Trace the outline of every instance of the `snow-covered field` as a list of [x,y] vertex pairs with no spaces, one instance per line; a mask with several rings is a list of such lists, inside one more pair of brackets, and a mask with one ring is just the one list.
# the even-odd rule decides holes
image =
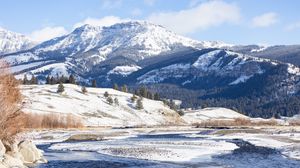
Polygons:
[[[112,89],[96,88],[87,88],[88,93],[83,94],[80,86],[69,84],[65,84],[65,90],[62,94],[56,93],[58,85],[38,85],[22,86],[22,91],[25,101],[24,111],[32,113],[49,113],[66,114],[70,113],[80,117],[86,126],[110,126],[114,127],[135,126],[171,125],[184,123],[177,113],[166,106],[160,101],[156,101],[144,98],[142,99],[144,109],[140,110],[136,109],[136,104],[131,101],[132,94],[118,91]],[[104,92],[108,92],[112,99],[118,98],[119,105],[115,104],[109,104],[106,99],[108,99],[104,96]]]

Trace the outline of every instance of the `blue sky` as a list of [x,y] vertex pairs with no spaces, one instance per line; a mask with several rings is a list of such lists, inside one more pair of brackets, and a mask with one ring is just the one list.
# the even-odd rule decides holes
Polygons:
[[37,41],[41,41],[70,32],[76,27],[86,23],[100,26],[110,25],[118,22],[130,20],[147,20],[154,23],[160,24],[177,33],[186,36],[199,40],[216,40],[236,44],[300,44],[300,13],[299,11],[300,1],[296,0],[0,0],[0,26],[9,30],[25,34]]

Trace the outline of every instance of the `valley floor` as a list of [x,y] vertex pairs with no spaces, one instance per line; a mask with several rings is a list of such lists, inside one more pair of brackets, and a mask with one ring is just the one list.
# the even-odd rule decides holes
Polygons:
[[90,167],[298,167],[300,164],[300,127],[287,127],[283,126],[279,127],[255,128],[240,128],[236,127],[219,129],[217,128],[197,128],[185,126],[187,127],[167,127],[145,128],[98,128],[78,130],[50,130],[32,131],[25,134],[26,137],[30,139],[45,151],[45,157],[49,160],[48,164],[37,165],[37,167],[81,167],[84,165]]

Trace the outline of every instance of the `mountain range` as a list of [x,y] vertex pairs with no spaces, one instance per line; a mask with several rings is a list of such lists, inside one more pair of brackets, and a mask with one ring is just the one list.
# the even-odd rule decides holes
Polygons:
[[73,74],[81,84],[89,85],[92,80],[96,80],[99,86],[108,87],[115,83],[128,85],[132,90],[142,85],[161,94],[162,97],[182,100],[182,107],[222,106],[234,109],[250,116],[269,117],[275,114],[290,116],[298,113],[300,109],[299,92],[300,70],[297,66],[300,62],[298,57],[300,53],[300,45],[286,46],[271,46],[267,47],[256,45],[233,45],[220,42],[198,41],[181,36],[161,26],[142,21],[134,21],[115,24],[108,27],[101,27],[86,25],[77,28],[69,34],[43,42],[32,47],[33,43],[24,36],[3,30],[0,39],[10,39],[6,43],[0,42],[0,56],[11,65],[11,70],[18,78],[22,78],[24,74],[34,74],[42,81],[48,76],[66,76]]

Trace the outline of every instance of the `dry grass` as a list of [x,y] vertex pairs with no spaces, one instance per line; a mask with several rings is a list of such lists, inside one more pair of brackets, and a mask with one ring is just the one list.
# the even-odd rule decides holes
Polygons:
[[3,141],[7,142],[11,142],[14,140],[14,136],[22,130],[23,124],[23,118],[24,120],[21,110],[21,103],[22,97],[19,88],[19,84],[17,80],[15,79],[13,75],[8,72],[8,66],[5,64],[0,62],[0,117],[0,139]]
[[218,119],[208,120],[198,123],[195,124],[195,126],[200,127],[224,127],[241,126],[274,126],[278,125],[278,123],[275,119],[271,119],[258,121],[251,121],[250,119],[242,118],[238,118],[234,119]]
[[291,119],[293,120],[289,120],[289,125],[292,126],[300,126],[300,119]]
[[280,124],[275,120],[277,119],[272,118],[271,119],[258,121],[252,122],[252,125],[255,126],[276,126]]
[[83,126],[82,122],[80,118],[71,114],[36,114],[28,113],[30,114],[25,114],[25,127],[28,128],[32,128],[36,129],[47,128],[53,129],[58,128],[82,128]]

